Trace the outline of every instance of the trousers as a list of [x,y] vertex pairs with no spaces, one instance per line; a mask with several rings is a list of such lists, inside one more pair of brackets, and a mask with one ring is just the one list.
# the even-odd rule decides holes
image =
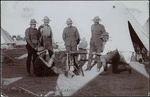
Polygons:
[[[28,43],[26,47],[28,54],[26,63],[27,71],[30,75],[30,73],[31,61],[34,65],[35,60],[38,55],[37,56],[37,51],[32,48]],[[33,69],[35,67],[33,64]]]

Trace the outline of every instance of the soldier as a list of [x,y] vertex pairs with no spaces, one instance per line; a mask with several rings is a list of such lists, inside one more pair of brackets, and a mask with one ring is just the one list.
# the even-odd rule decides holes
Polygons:
[[101,56],[100,61],[101,61],[103,66],[104,66],[104,71],[107,71],[107,64],[112,64],[112,71],[113,73],[117,73],[117,74],[124,71],[128,71],[130,75],[131,73],[131,68],[127,62],[125,60],[123,56],[123,55],[120,54],[117,49],[116,50],[109,52],[105,55],[103,56]]
[[[69,17],[66,22],[67,26],[67,27],[64,28],[62,37],[65,43],[66,51],[68,53],[77,51],[77,45],[78,45],[80,40],[80,36],[78,30],[75,26],[72,26],[72,22],[73,23],[71,19]],[[78,64],[77,59],[78,55],[75,54],[73,55],[74,65],[77,69],[78,68]],[[78,70],[76,69],[73,71],[75,72]],[[68,67],[67,65],[66,69],[67,71],[67,67]]]
[[[86,70],[90,70],[90,68],[92,60],[93,55],[92,54],[93,52],[100,53],[104,50],[103,49],[104,45],[102,44],[105,44],[103,39],[102,36],[105,32],[106,34],[105,27],[101,24],[99,23],[101,19],[97,16],[93,19],[94,24],[91,26],[91,32],[92,34],[90,42],[90,51],[88,63]],[[99,56],[96,56],[97,66],[97,71],[101,70],[100,69],[100,65]]]
[[[131,68],[127,62],[125,60],[123,56],[123,55],[120,54],[117,49],[116,50],[109,52],[105,55],[101,55],[100,57],[100,61],[103,67],[104,67],[104,73],[102,74],[107,73],[105,71],[107,71],[107,64],[112,64],[112,72],[117,74],[124,71],[128,71],[130,75],[131,73]],[[92,68],[95,64],[94,64],[90,67]]]
[[75,26],[72,26],[72,21],[69,17],[66,23],[68,26],[64,28],[62,38],[63,36],[64,43],[65,41],[66,52],[70,53],[68,52],[72,51],[77,51],[77,46],[80,40],[80,38],[78,30]]
[[[37,49],[39,37],[38,29],[37,31],[36,26],[37,23],[35,19],[31,19],[30,23],[30,27],[26,29],[25,33],[25,37],[27,44],[26,46],[28,54],[26,63],[27,69],[28,74],[31,75],[30,73],[31,61],[33,62],[33,66],[35,61],[35,60],[37,56]],[[33,61],[32,59],[33,56]],[[34,65],[33,67],[35,67]]]
[[[54,58],[53,55],[54,57],[53,51],[52,42],[53,38],[52,40],[53,35],[52,30],[49,24],[50,19],[46,16],[45,16],[43,20],[44,24],[40,26],[39,27],[38,31],[39,31],[41,36],[40,40],[42,43],[42,47],[43,45],[44,49],[47,49],[49,53],[49,59],[47,64],[50,64],[51,66],[52,62],[50,62],[54,60],[51,59],[51,57]],[[46,55],[44,59],[46,60]]]

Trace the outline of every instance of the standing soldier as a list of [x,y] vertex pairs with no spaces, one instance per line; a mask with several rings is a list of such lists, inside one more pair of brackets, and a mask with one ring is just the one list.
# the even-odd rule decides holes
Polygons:
[[77,46],[80,40],[80,38],[78,30],[75,26],[72,26],[72,21],[69,17],[66,23],[68,26],[64,28],[63,33],[62,37],[63,36],[64,43],[65,41],[66,52],[70,53],[68,52],[72,51],[77,51]]
[[[86,70],[90,70],[90,68],[92,60],[93,55],[92,54],[93,52],[100,53],[103,51],[103,44],[105,43],[102,43],[106,41],[103,40],[103,36],[102,38],[103,34],[105,34],[106,33],[105,28],[102,24],[99,24],[100,19],[97,15],[93,20],[94,24],[91,26],[91,30],[92,36],[90,42],[90,51],[88,63]],[[100,69],[100,62],[98,54],[96,57],[97,65],[97,71],[101,70]]]
[[[26,47],[28,52],[27,61],[26,60],[27,71],[30,76],[32,74],[30,74],[31,60],[32,60],[33,64],[35,63],[34,62],[37,56],[37,47],[39,38],[39,34],[37,28],[36,30],[36,25],[37,23],[35,19],[31,19],[30,23],[30,27],[26,29],[25,34],[25,38],[27,43]],[[32,56],[33,57],[33,61],[32,58]],[[36,66],[32,66],[34,67]]]
[[[40,26],[38,30],[40,32],[41,38],[40,36],[40,40],[42,43],[42,47],[43,45],[44,49],[47,49],[49,54],[49,59],[47,64],[51,63],[50,64],[50,66],[53,62],[52,63],[53,59],[51,59],[51,57],[54,58],[53,50],[52,43],[53,38],[52,40],[53,35],[52,30],[49,24],[50,19],[46,16],[45,16],[43,20],[44,24]],[[46,60],[46,56],[44,59]]]
[[[75,26],[72,26],[72,21],[69,17],[66,22],[66,23],[68,26],[64,28],[62,37],[65,43],[66,51],[68,53],[72,52],[77,51],[77,45],[79,44],[80,38],[78,30]],[[77,59],[77,55],[75,55],[73,56],[74,60],[74,64],[77,69],[78,67],[77,62],[78,64]],[[68,67],[68,66],[66,63],[66,71]],[[75,71],[76,73],[76,68]]]

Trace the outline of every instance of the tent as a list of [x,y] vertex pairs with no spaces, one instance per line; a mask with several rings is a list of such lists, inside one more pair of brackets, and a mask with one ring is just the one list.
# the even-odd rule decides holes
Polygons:
[[101,23],[105,26],[106,31],[110,34],[110,38],[108,42],[106,43],[104,52],[107,52],[113,49],[117,49],[122,52],[125,57],[125,59],[129,62],[130,57],[132,52],[135,52],[135,47],[134,49],[133,42],[136,42],[140,47],[141,48],[145,47],[148,51],[149,47],[149,39],[142,27],[129,11],[125,6],[123,3],[117,2],[112,8],[102,19]]
[[10,34],[1,27],[1,48],[8,48],[6,49],[10,48],[14,47],[12,45],[16,43],[12,40],[12,39]]
[[148,36],[149,34],[149,17],[148,19],[143,26],[143,28]]
[[[136,6],[135,7],[135,2],[133,1],[129,1],[131,2],[124,1],[125,6],[128,8],[129,12],[131,12],[131,13],[134,17],[140,24],[142,27],[147,20],[148,20],[149,16],[149,2],[148,1],[144,1],[136,2]],[[141,7],[136,7],[139,6]]]
[[[149,2],[147,1],[143,1],[136,3],[136,6],[134,6],[135,4],[135,2],[127,2],[125,1],[124,3],[126,7],[127,7],[129,11],[140,24],[142,26],[146,33],[145,34],[149,35]],[[136,7],[139,6],[141,7]]]

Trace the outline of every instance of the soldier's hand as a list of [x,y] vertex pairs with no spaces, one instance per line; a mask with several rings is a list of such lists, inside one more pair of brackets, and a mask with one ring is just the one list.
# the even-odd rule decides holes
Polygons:
[[38,51],[38,47],[35,47],[34,50]]
[[106,43],[106,41],[102,42],[102,45],[105,45]]

